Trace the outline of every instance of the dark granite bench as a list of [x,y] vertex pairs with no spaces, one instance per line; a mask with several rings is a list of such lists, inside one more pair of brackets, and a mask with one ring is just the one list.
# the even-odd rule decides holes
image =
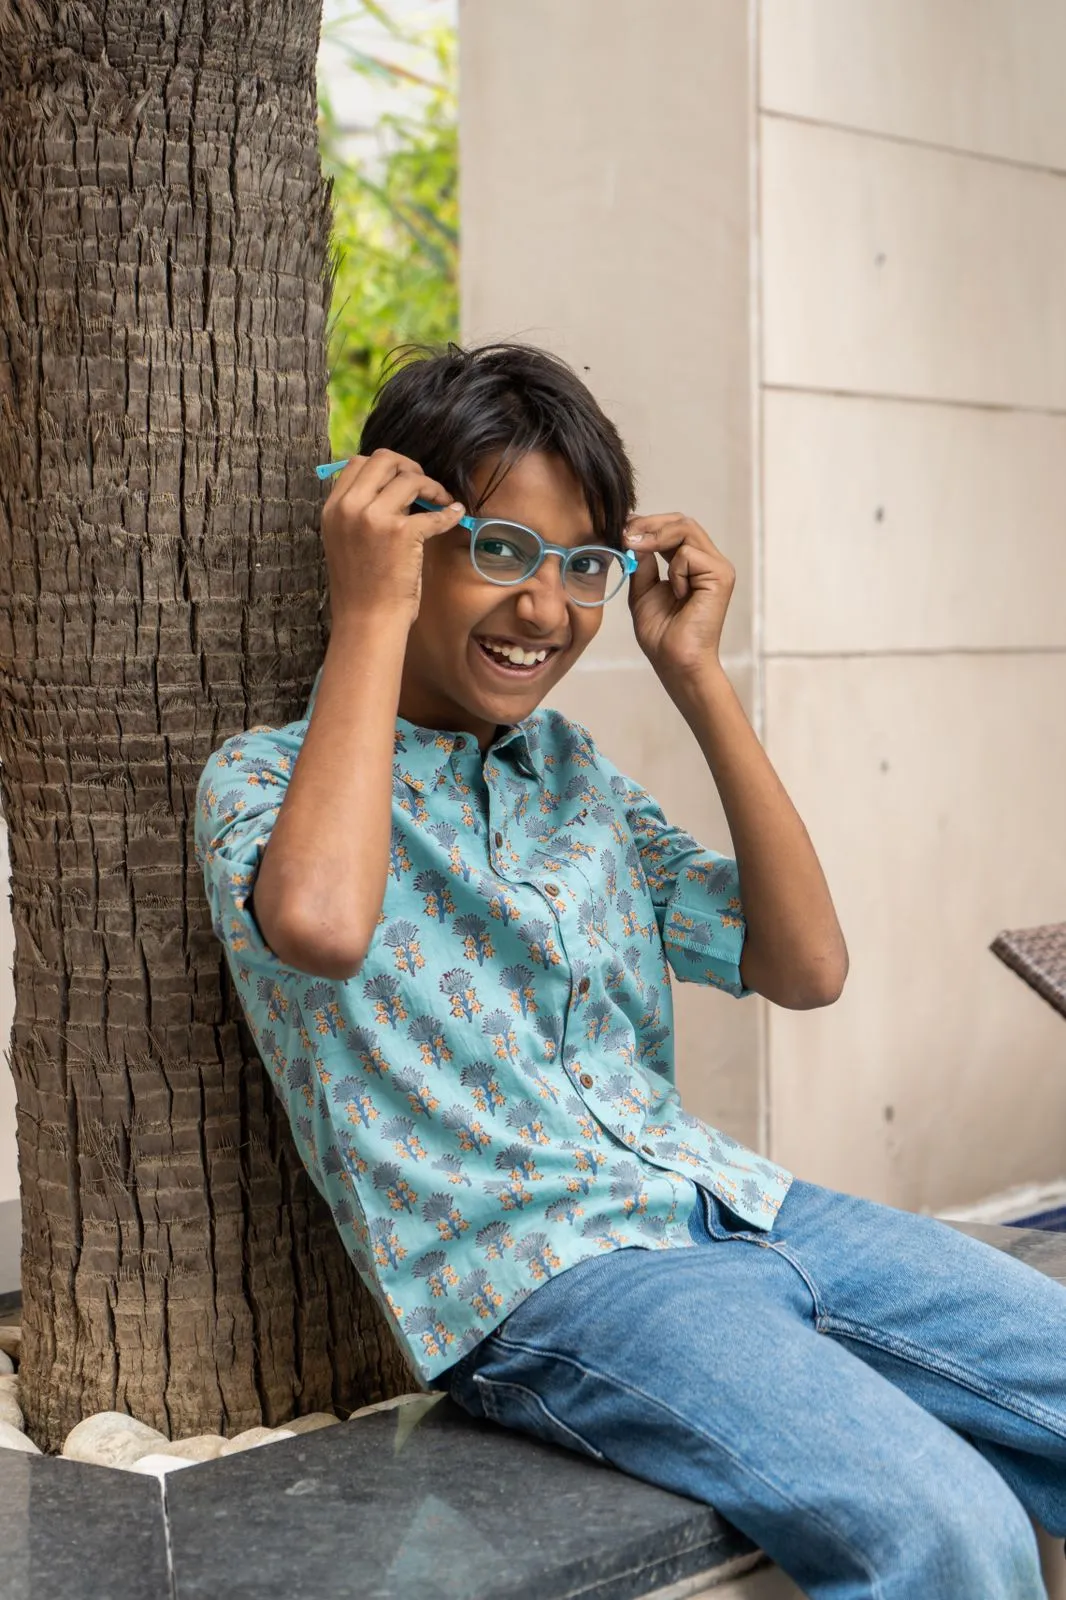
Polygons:
[[[428,1400],[173,1473],[164,1481],[100,1467],[0,1450],[0,1595],[6,1600],[344,1600],[630,1600],[665,1590],[658,1600],[700,1595],[765,1564],[758,1551],[711,1509],[570,1454],[468,1419],[448,1399]],[[967,1230],[1066,1283],[1066,1235],[966,1224]],[[778,1592],[769,1573],[751,1580],[761,1595],[797,1593],[782,1577]],[[747,1593],[742,1579],[728,1593]]]

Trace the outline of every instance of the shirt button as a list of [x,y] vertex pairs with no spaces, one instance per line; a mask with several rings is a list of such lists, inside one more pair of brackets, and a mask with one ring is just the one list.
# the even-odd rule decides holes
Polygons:
[[500,848],[503,844],[503,836],[501,832],[497,831],[494,836],[495,847]]
[[655,1153],[654,1147],[648,1144],[641,1144],[641,1150],[648,1155],[654,1155]]
[[545,893],[550,896],[554,896],[558,895],[559,891],[558,885],[554,883],[547,883],[544,887]]
[[587,1073],[583,1073],[580,1078],[580,1083],[584,1088],[589,1089],[593,1087],[594,1079],[592,1075]]
[[583,977],[578,984],[578,993],[583,996],[588,994],[590,987],[590,981],[588,977]]

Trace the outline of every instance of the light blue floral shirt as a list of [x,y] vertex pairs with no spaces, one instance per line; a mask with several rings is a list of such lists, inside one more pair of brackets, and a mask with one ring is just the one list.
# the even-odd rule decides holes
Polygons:
[[391,865],[382,912],[364,966],[346,983],[316,979],[281,963],[263,941],[249,905],[255,874],[306,732],[307,720],[232,737],[212,756],[200,780],[196,841],[213,917],[257,1046],[288,1111],[301,1157],[328,1203],[355,1265],[383,1308],[412,1366],[427,1385],[475,1345],[546,1278],[600,1252],[627,1247],[691,1248],[687,1219],[701,1185],[752,1226],[769,1228],[792,1180],[788,1173],[683,1110],[675,1087],[670,970],[679,978],[745,994],[738,971],[744,931],[736,865],[668,823],[653,798],[600,754],[586,730],[544,708],[498,738],[483,758],[473,735],[427,731],[400,718],[395,739]]

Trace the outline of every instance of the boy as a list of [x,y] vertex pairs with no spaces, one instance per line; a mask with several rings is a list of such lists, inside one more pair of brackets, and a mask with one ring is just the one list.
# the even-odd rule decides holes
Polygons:
[[[684,1111],[674,1088],[669,974],[797,1008],[832,1003],[847,975],[845,945],[812,844],[730,689],[717,653],[734,572],[704,531],[681,513],[635,517],[632,470],[616,430],[569,368],[532,348],[498,346],[409,360],[386,383],[322,514],[332,609],[331,639],[306,721],[234,737],[210,761],[201,782],[198,843],[214,917],[259,1048],[288,1109],[302,1157],[415,1370],[475,1414],[569,1447],[719,1508],[815,1597],[950,1600],[1044,1595],[1028,1513],[1066,1534],[1066,1288],[936,1222],[803,1183]],[[627,580],[634,635],[700,745],[726,811],[736,861],[717,855],[668,823],[650,795],[615,769],[584,730],[539,704],[591,642]]]

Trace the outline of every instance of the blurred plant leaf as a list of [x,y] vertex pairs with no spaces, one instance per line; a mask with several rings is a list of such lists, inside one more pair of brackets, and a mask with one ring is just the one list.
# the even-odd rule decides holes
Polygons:
[[[345,51],[352,69],[380,83],[393,82],[404,108],[385,115],[380,124],[380,154],[372,149],[355,162],[344,157],[344,133],[326,90],[319,90],[319,132],[323,169],[331,181],[334,216],[330,255],[333,289],[327,335],[332,456],[352,454],[389,352],[406,343],[442,344],[458,337],[457,269],[459,244],[456,49],[454,29],[437,27],[406,33],[378,0],[363,0],[363,10],[414,51],[423,70],[399,66],[350,44]],[[411,94],[398,88],[402,81],[425,89],[411,111]]]

